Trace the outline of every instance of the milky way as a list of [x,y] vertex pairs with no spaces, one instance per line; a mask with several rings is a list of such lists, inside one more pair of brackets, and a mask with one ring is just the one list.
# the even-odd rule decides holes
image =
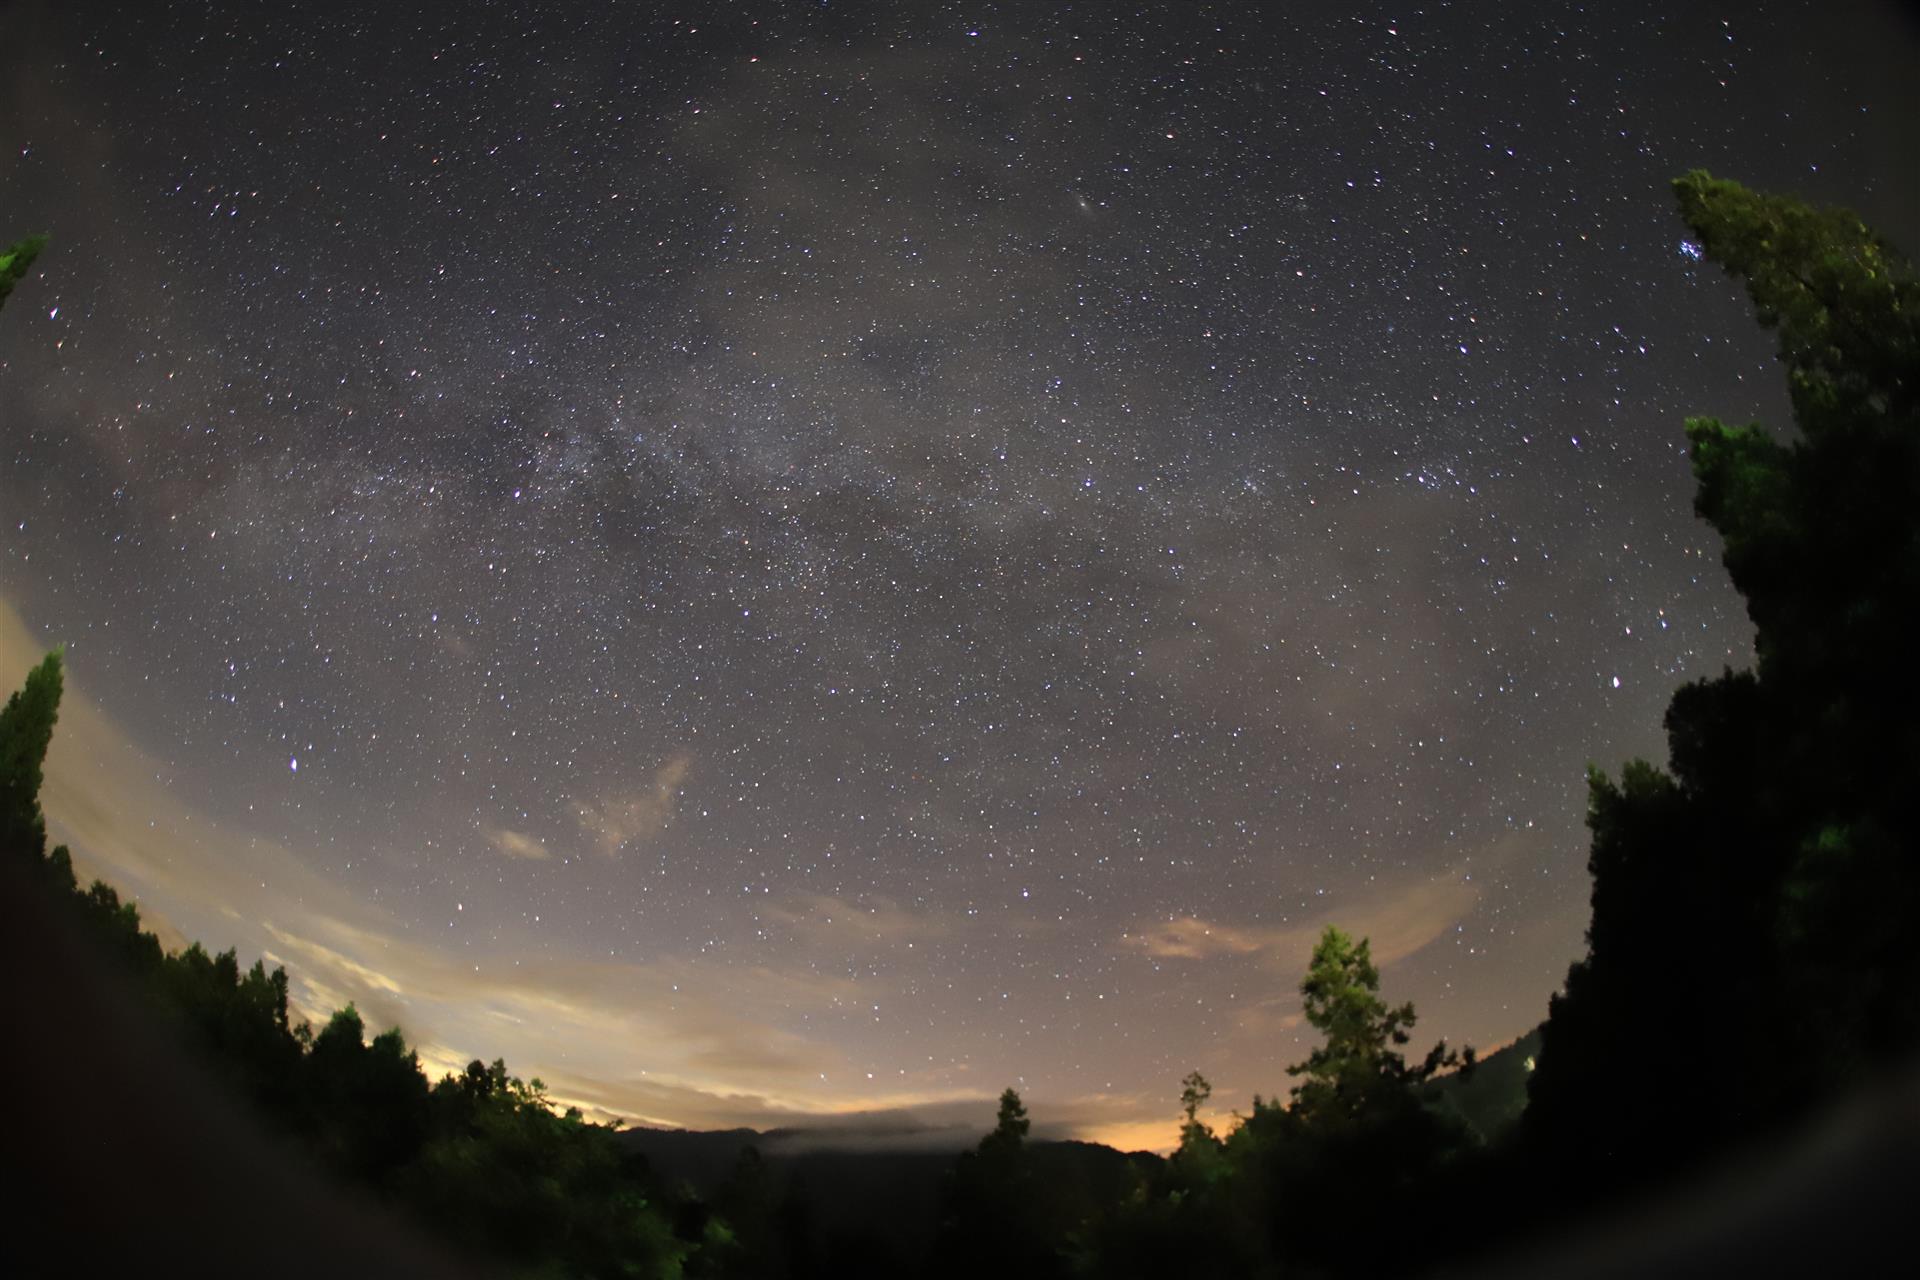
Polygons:
[[1491,1046],[1538,1022],[1585,926],[1584,766],[1661,753],[1660,713],[1677,684],[1750,659],[1750,628],[1691,505],[1682,416],[1786,420],[1778,372],[1736,286],[1687,244],[1664,184],[1690,167],[1857,208],[1899,241],[1917,242],[1915,26],[1872,6],[1474,5],[700,5],[438,4],[416,21],[392,5],[37,4],[12,17],[0,73],[0,238],[47,229],[55,242],[0,319],[0,675],[15,683],[36,649],[65,642],[73,681],[48,801],[56,832],[170,932],[285,962],[309,1014],[352,1000],[442,1065],[496,1052],[602,1112],[667,1124],[776,1123],[802,1114],[903,1107],[936,1117],[1018,1084],[1042,1127],[1154,1142],[1170,1137],[1180,1074],[1201,1067],[1225,1106],[1279,1091],[1307,1046],[1294,989],[1311,936],[1329,920],[1373,936],[1391,997],[1416,1000],[1425,1032]]

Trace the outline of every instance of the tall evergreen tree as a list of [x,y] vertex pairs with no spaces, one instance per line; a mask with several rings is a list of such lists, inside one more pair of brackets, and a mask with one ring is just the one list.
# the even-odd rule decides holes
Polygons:
[[1411,1002],[1390,1008],[1379,996],[1380,976],[1371,958],[1368,938],[1356,942],[1338,927],[1328,926],[1316,945],[1300,988],[1307,1022],[1326,1038],[1305,1062],[1287,1068],[1302,1081],[1293,1089],[1294,1109],[1305,1123],[1358,1116],[1387,1104],[1398,1105],[1416,1102],[1412,1089],[1442,1069],[1457,1066],[1462,1059],[1440,1041],[1417,1067],[1409,1067],[1399,1049],[1407,1043],[1417,1015]]
[[[1633,761],[1615,783],[1596,772],[1590,779],[1592,914],[1588,950],[1553,1003],[1528,1107],[1528,1131],[1582,1177],[1629,1178],[1656,1148],[1711,1147],[1828,1094],[1875,1062],[1920,1045],[1920,960],[1901,932],[1920,909],[1920,823],[1907,795],[1920,764],[1920,671],[1911,660],[1910,602],[1920,590],[1920,287],[1913,267],[1851,213],[1763,195],[1697,171],[1675,182],[1682,213],[1706,254],[1745,282],[1761,324],[1777,331],[1798,437],[1696,417],[1687,424],[1700,513],[1724,538],[1724,562],[1755,626],[1756,669],[1690,683],[1675,695],[1666,717],[1670,773]],[[1724,1067],[1687,1074],[1620,1071],[1616,1052],[1625,1044],[1652,1044]]]
[[1404,1269],[1434,1243],[1421,1228],[1432,1221],[1426,1208],[1448,1162],[1471,1140],[1463,1125],[1428,1106],[1422,1085],[1443,1068],[1473,1064],[1472,1050],[1453,1053],[1442,1042],[1411,1066],[1401,1052],[1417,1019],[1412,1004],[1387,1005],[1369,943],[1330,926],[1320,935],[1300,986],[1306,1020],[1324,1038],[1305,1061],[1287,1068],[1297,1080],[1290,1106],[1255,1096],[1252,1114],[1224,1141],[1224,1176],[1214,1199],[1225,1206],[1210,1229],[1233,1244],[1239,1274],[1252,1273],[1251,1259],[1261,1257],[1327,1274],[1391,1274]]
[[47,654],[0,710],[0,856],[31,855],[36,861],[45,855],[46,829],[39,801],[45,759],[57,718],[64,683],[62,652],[56,650]]
[[1031,1123],[1020,1095],[1011,1087],[1007,1087],[999,1098],[995,1128],[982,1141],[980,1149],[984,1152],[1014,1153],[1023,1148]]
[[957,1276],[996,1275],[1050,1277],[1065,1274],[1060,1235],[1066,1224],[1055,1221],[1050,1214],[1050,1190],[1036,1176],[1033,1154],[1025,1141],[1031,1124],[1019,1092],[1009,1087],[1000,1095],[995,1128],[972,1151],[961,1154],[950,1173],[945,1189],[936,1274]]
[[1183,1118],[1182,1128],[1183,1146],[1191,1137],[1212,1137],[1206,1124],[1198,1118],[1199,1110],[1211,1099],[1212,1085],[1200,1071],[1194,1069],[1182,1081],[1181,1108]]

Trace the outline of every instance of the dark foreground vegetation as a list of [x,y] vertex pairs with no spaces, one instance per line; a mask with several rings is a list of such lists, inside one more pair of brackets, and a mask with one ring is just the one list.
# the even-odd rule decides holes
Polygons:
[[[498,1060],[430,1084],[397,1029],[371,1037],[351,1006],[316,1031],[289,1018],[286,974],[193,947],[168,955],[109,885],[78,886],[65,848],[49,849],[37,793],[62,689],[61,656],[50,654],[0,712],[0,852],[10,889],[108,955],[149,1009],[290,1148],[472,1257],[522,1274],[600,1276],[1002,1275],[1143,1277],[1396,1274],[1445,1266],[1473,1269],[1492,1244],[1551,1233],[1604,1206],[1663,1192],[1684,1199],[1704,1171],[1909,1068],[1920,1039],[1920,951],[1902,933],[1920,914],[1920,813],[1910,799],[1920,760],[1911,600],[1920,597],[1920,279],[1857,219],[1693,174],[1675,183],[1683,214],[1705,252],[1746,283],[1762,324],[1777,330],[1798,430],[1791,440],[1702,418],[1687,423],[1700,513],[1724,538],[1726,565],[1756,627],[1757,666],[1683,686],[1666,715],[1670,760],[1590,777],[1593,893],[1588,945],[1535,1040],[1479,1064],[1440,1045],[1409,1063],[1413,1008],[1384,1001],[1366,940],[1326,930],[1300,987],[1308,1021],[1323,1037],[1282,1098],[1262,1099],[1224,1135],[1199,1120],[1211,1090],[1199,1071],[1183,1080],[1181,1145],[1168,1159],[1029,1140],[1024,1102],[1008,1089],[993,1133],[960,1157],[849,1156],[805,1170],[739,1142],[720,1177],[670,1184],[636,1139],[551,1106],[539,1081],[514,1078]],[[207,1202],[199,1273],[220,1273],[223,1206]],[[0,253],[0,301],[24,276],[38,242]],[[41,1189],[39,1204],[83,1203],[86,1187]],[[1863,1243],[1858,1218],[1850,1236],[1821,1244],[1830,1260]],[[121,1208],[101,1202],[88,1210],[109,1235]],[[59,1057],[59,1038],[9,1051]],[[38,1097],[26,1106],[103,1106]]]

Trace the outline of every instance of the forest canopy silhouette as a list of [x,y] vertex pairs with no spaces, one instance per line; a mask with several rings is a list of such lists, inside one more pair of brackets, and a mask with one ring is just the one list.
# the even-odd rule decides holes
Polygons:
[[[193,945],[168,954],[111,885],[79,886],[67,848],[50,847],[39,797],[64,685],[64,655],[50,652],[0,711],[0,855],[37,881],[35,909],[75,921],[228,1089],[315,1164],[399,1207],[458,1248],[527,1274],[601,1276],[900,1273],[1066,1276],[1395,1274],[1465,1257],[1490,1243],[1471,1206],[1498,1198],[1507,1232],[1538,1230],[1583,1207],[1675,1181],[1756,1137],[1777,1132],[1911,1061],[1920,1043],[1920,955],[1902,933],[1920,914],[1920,834],[1910,793],[1920,762],[1911,602],[1920,592],[1920,283],[1911,264],[1855,217],[1693,172],[1674,183],[1681,213],[1704,253],[1745,284],[1760,323],[1776,332],[1794,417],[1791,435],[1695,417],[1686,424],[1699,515],[1722,536],[1725,566],[1754,623],[1756,665],[1683,685],[1666,711],[1667,764],[1638,761],[1588,778],[1592,911],[1585,956],[1572,966],[1522,1070],[1498,1056],[1481,1065],[1513,1098],[1477,1098],[1475,1056],[1439,1045],[1408,1063],[1415,1008],[1386,1001],[1368,940],[1327,928],[1299,987],[1306,1021],[1321,1037],[1285,1098],[1262,1099],[1224,1135],[1200,1119],[1212,1087],[1199,1069],[1182,1081],[1180,1146],[1165,1160],[1033,1141],[1025,1101],[1007,1088],[992,1133],[947,1168],[920,1256],[809,1230],[803,1195],[776,1192],[760,1155],[748,1147],[725,1182],[701,1192],[667,1183],[613,1126],[590,1123],[496,1060],[430,1082],[398,1028],[372,1035],[351,1004],[315,1031],[289,1014],[287,973]],[[36,237],[0,254],[0,303],[22,282],[45,241]],[[1697,1070],[1634,1068],[1623,1056],[1635,1046],[1710,1064]]]

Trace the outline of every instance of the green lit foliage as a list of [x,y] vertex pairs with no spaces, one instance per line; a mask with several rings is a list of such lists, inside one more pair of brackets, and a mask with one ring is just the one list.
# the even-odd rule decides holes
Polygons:
[[1413,1089],[1440,1071],[1461,1066],[1461,1055],[1450,1052],[1443,1041],[1435,1045],[1420,1065],[1409,1068],[1398,1049],[1407,1043],[1417,1015],[1411,1002],[1390,1008],[1379,998],[1379,975],[1366,938],[1357,942],[1336,927],[1329,926],[1317,943],[1300,989],[1306,1021],[1325,1037],[1305,1062],[1287,1069],[1302,1081],[1293,1089],[1293,1109],[1303,1124],[1332,1124],[1358,1117],[1384,1106],[1403,1106],[1415,1100]]
[[45,854],[46,829],[39,802],[45,756],[50,745],[64,685],[63,658],[58,650],[50,653],[29,673],[21,689],[11,695],[0,713],[0,852],[37,859]]
[[[1789,437],[1700,417],[1687,422],[1699,514],[1721,534],[1725,564],[1755,626],[1756,669],[1691,683],[1677,692],[1666,716],[1670,773],[1634,761],[1616,784],[1596,772],[1589,780],[1593,901],[1588,951],[1552,1004],[1526,1122],[1533,1138],[1574,1177],[1632,1178],[1655,1148],[1710,1149],[1843,1088],[1866,1068],[1920,1045],[1920,961],[1900,934],[1920,909],[1920,828],[1908,796],[1920,759],[1913,717],[1920,690],[1907,619],[1920,584],[1920,286],[1912,266],[1852,214],[1758,193],[1696,171],[1675,183],[1682,213],[1706,253],[1745,283],[1761,324],[1776,331],[1797,433]],[[1617,1070],[1620,1047],[1649,1044],[1741,1066],[1654,1081]]]
[[0,253],[0,309],[4,305],[14,288],[25,276],[48,243],[46,235],[36,235],[22,239]]
[[424,1142],[395,1180],[405,1200],[452,1239],[483,1246],[478,1252],[529,1266],[564,1258],[571,1273],[587,1275],[651,1275],[672,1273],[690,1250],[676,1238],[638,1158],[622,1151],[606,1127],[587,1123],[576,1108],[557,1115],[541,1081],[514,1078],[499,1059],[487,1066],[475,1060],[461,1074],[446,1077],[425,1097]]

